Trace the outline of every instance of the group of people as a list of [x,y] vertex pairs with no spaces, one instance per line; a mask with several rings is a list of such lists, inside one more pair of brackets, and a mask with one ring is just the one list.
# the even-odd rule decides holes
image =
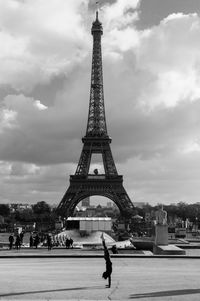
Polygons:
[[[16,249],[20,249],[23,243],[24,233],[22,232],[15,235],[13,234],[14,233],[10,234],[8,241],[9,239],[9,247],[10,251],[14,246]],[[37,248],[40,242],[40,238],[38,234],[35,235],[37,236],[33,236],[32,234],[30,235],[29,244],[30,248],[34,247]]]
[[70,236],[70,238],[67,237],[65,243],[65,245],[67,249],[72,248],[73,248],[73,240]]
[[66,237],[63,243],[61,245],[60,242],[58,239],[58,238],[52,236],[52,235],[48,233],[46,234],[45,234],[43,238],[40,238],[40,237],[37,233],[34,237],[32,233],[30,236],[30,239],[29,244],[30,248],[34,248],[33,247],[37,248],[39,244],[39,243],[43,243],[47,246],[48,250],[50,250],[54,247],[52,246],[65,246],[67,249],[72,248],[73,248],[73,239],[70,237]]
[[10,234],[9,239],[9,248],[10,250],[13,249],[14,245],[16,249],[20,249],[23,242],[24,233],[22,232],[18,234],[17,233],[16,238],[14,238],[14,234]]
[[40,238],[38,234],[37,233],[34,237],[31,233],[30,237],[29,242],[30,249],[31,248],[35,247],[37,249],[40,242]]

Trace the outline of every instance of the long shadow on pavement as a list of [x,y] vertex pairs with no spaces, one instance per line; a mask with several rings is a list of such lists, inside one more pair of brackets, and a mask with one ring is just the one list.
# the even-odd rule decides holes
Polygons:
[[101,289],[105,289],[105,287],[101,286],[93,286],[89,287],[82,287],[66,288],[62,289],[46,290],[31,291],[17,292],[2,294],[0,294],[0,298],[3,297],[16,296],[20,295],[37,294],[53,292],[60,292],[76,290],[84,290]]
[[151,298],[171,296],[186,295],[194,294],[198,294],[200,293],[200,289],[185,289],[183,290],[177,290],[153,292],[146,293],[140,294],[134,294],[130,295],[130,299],[150,298],[151,296]]

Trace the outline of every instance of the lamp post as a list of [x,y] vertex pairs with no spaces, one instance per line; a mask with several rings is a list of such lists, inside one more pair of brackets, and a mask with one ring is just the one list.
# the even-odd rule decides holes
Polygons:
[[197,233],[198,230],[198,217],[196,217],[195,220],[195,227]]

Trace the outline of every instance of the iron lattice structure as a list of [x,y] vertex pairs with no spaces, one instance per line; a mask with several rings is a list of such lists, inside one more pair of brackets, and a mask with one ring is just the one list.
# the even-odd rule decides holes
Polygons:
[[[82,139],[83,147],[77,168],[75,174],[70,176],[70,185],[59,205],[57,209],[58,214],[67,217],[73,215],[76,206],[80,201],[89,196],[98,195],[110,198],[118,207],[122,215],[125,216],[127,211],[134,208],[134,207],[128,195],[123,186],[123,179],[122,175],[118,175],[110,147],[111,139],[108,135],[107,130],[104,101],[103,84],[102,57],[101,48],[101,37],[103,33],[102,25],[98,19],[98,12],[96,12],[96,20],[93,22],[91,32],[93,36],[93,46],[92,65],[91,80],[90,97],[88,119],[86,131],[86,135]],[[105,173],[103,174],[89,174],[90,166],[92,155],[92,154],[101,154]]]

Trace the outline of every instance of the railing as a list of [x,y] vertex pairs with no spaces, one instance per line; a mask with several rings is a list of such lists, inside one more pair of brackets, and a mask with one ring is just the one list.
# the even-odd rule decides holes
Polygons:
[[97,175],[93,174],[89,174],[87,175],[71,175],[70,178],[72,180],[79,180],[77,181],[84,180],[82,181],[87,180],[101,180],[99,181],[104,180],[122,180],[122,176],[120,175],[108,175],[110,176],[103,174],[99,174]]
[[102,180],[106,179],[106,176],[104,175],[88,175],[87,178],[89,180]]

